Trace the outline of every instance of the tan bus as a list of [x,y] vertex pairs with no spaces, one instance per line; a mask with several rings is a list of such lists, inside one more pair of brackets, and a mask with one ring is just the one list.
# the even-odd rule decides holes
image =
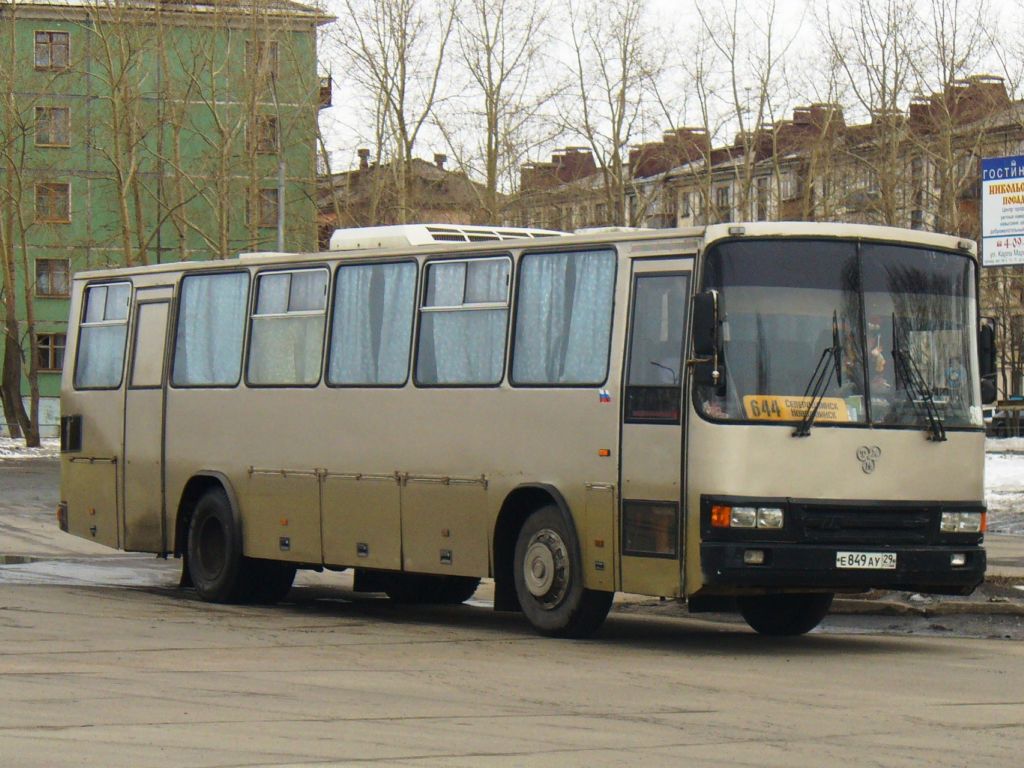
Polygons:
[[344,238],[329,253],[249,255],[221,262],[160,265],[75,275],[62,398],[62,528],[114,548],[182,557],[186,577],[205,601],[274,601],[286,596],[297,569],[354,569],[356,591],[383,591],[399,601],[457,603],[470,597],[483,576],[494,578],[496,610],[519,610],[544,635],[585,636],[599,628],[617,591],[686,599],[691,611],[737,609],[759,633],[800,634],[819,624],[835,594],[877,588],[965,594],[981,582],[985,571],[981,384],[992,357],[979,362],[976,258],[973,242],[916,231],[832,224],[758,223],[671,230],[613,231],[456,243],[452,236],[406,237],[402,228]]

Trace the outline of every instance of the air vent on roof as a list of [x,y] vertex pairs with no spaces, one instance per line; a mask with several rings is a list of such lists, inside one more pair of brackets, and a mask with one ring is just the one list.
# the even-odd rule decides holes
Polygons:
[[330,243],[330,250],[351,250],[397,248],[435,243],[482,242],[564,236],[568,234],[561,231],[520,228],[446,225],[394,225],[389,226],[343,229],[335,230]]

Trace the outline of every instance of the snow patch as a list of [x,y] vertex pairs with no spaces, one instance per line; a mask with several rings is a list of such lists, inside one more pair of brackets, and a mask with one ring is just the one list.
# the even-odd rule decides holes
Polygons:
[[55,458],[59,456],[59,439],[53,438],[46,438],[41,440],[41,446],[37,448],[27,448],[23,440],[6,437],[0,437],[0,459],[41,458]]

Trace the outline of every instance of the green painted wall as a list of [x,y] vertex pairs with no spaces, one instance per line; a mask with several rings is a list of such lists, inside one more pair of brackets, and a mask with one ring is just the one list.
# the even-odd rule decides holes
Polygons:
[[[315,18],[275,18],[263,13],[172,11],[139,13],[125,3],[97,17],[78,7],[0,4],[0,92],[13,95],[17,117],[5,109],[0,131],[1,150],[14,160],[15,169],[0,155],[0,199],[14,197],[13,209],[26,225],[24,238],[12,232],[18,273],[19,318],[27,317],[22,287],[26,276],[34,283],[35,258],[69,258],[73,271],[110,265],[231,257],[241,251],[277,249],[277,228],[257,226],[246,219],[253,188],[277,188],[280,161],[285,162],[285,248],[296,252],[316,249],[315,148],[319,87],[316,62]],[[41,181],[71,184],[71,222],[39,223],[34,220],[34,184]],[[70,139],[68,147],[35,146],[35,109],[46,105],[70,108]],[[67,32],[70,39],[70,67],[61,71],[36,70],[33,41],[37,31]],[[67,323],[68,300],[33,297],[38,332],[63,332]],[[276,117],[279,136],[277,152],[254,154],[249,134],[256,115]],[[277,45],[277,72],[255,68],[251,52],[261,45]],[[40,374],[41,395],[50,398],[59,395],[59,374]],[[127,217],[131,231],[129,247],[125,250],[120,189],[127,191]]]

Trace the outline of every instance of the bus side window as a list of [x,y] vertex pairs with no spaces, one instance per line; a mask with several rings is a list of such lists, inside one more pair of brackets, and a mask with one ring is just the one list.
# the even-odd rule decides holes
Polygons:
[[534,386],[555,385],[595,386],[603,383],[607,375],[616,261],[614,250],[567,253],[526,254],[521,261],[511,381],[516,385]]
[[505,257],[433,262],[428,265],[426,295],[421,311],[421,321],[416,370],[416,383],[424,385],[497,385],[503,377],[509,300],[510,259]]
[[629,364],[626,393],[626,419],[630,421],[652,422],[678,424],[680,420],[683,342],[687,311],[689,276],[685,274],[655,275],[640,275],[635,280],[634,303],[631,321]]
[[174,356],[172,384],[179,387],[216,386],[235,387],[241,378],[242,352],[249,288],[249,274],[245,272],[186,275],[182,282]]
[[90,286],[86,290],[83,317],[80,328],[74,383],[75,389],[116,389],[120,386],[123,376],[129,307],[131,296],[131,283],[121,282]]
[[277,386],[296,385],[312,386],[318,383],[320,376],[327,302],[328,270],[321,268],[262,273],[257,277],[255,306],[252,321],[247,377],[248,384]]
[[389,264],[347,265],[338,269],[335,289],[327,379],[329,385],[370,386],[400,386],[407,380],[415,301],[417,267],[413,261]]

